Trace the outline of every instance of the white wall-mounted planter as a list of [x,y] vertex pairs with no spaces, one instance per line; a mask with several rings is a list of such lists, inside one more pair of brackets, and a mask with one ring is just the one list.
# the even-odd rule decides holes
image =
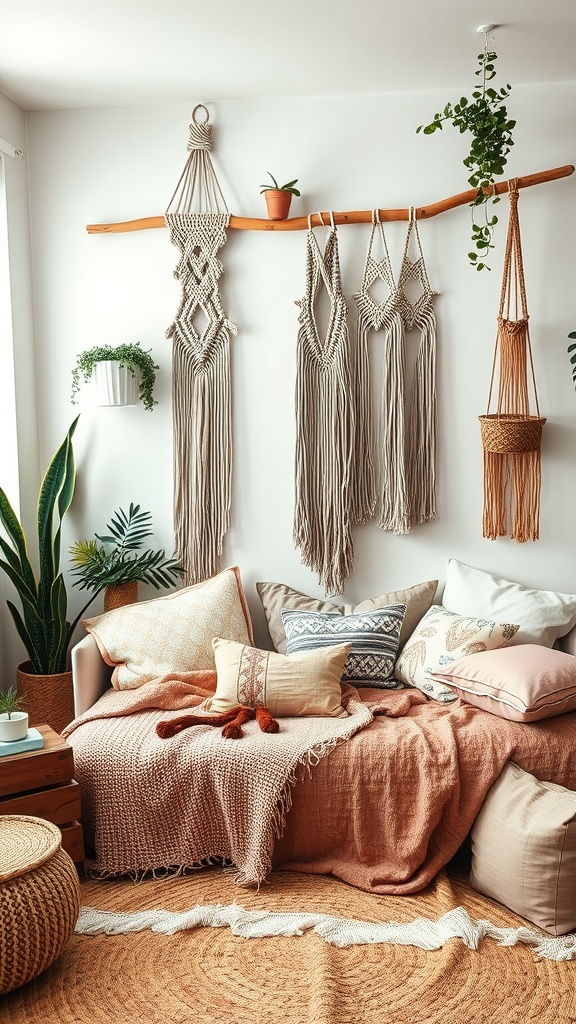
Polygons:
[[20,740],[26,738],[28,730],[28,725],[29,717],[27,712],[16,711],[11,713],[10,719],[6,713],[0,714],[0,741],[5,742],[10,742]]
[[135,370],[136,376],[133,376],[129,369],[115,360],[108,360],[95,363],[92,372],[92,380],[94,403],[99,406],[132,406],[138,404],[139,396],[139,370]]

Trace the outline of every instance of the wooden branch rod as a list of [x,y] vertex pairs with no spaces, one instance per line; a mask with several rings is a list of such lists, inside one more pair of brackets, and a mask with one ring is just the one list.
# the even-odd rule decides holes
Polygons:
[[[284,231],[302,230],[308,228],[308,216],[303,216],[280,221],[230,216],[230,228],[241,230]],[[154,228],[161,228],[166,226],[163,215],[116,223],[87,225],[86,230],[91,234],[128,232]],[[417,219],[430,218],[454,208],[471,203],[477,195],[475,188],[426,206],[417,207],[415,211]],[[518,178],[517,183],[519,188],[529,187],[569,176],[574,172],[574,166],[570,164]],[[371,223],[372,211],[362,211],[334,212],[333,216],[335,224]],[[379,209],[379,216],[382,221],[401,221],[409,219],[409,209]],[[330,222],[330,212],[312,213],[311,220],[312,226],[318,226],[323,222],[327,226]],[[494,185],[494,194],[500,194],[508,192],[508,181],[502,181]]]

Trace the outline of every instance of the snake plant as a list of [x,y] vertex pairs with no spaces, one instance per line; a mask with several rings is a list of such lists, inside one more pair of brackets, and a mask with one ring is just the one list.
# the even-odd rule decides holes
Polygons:
[[91,590],[94,597],[106,587],[135,582],[151,585],[157,589],[172,587],[184,571],[175,557],[166,557],[164,550],[154,551],[148,550],[135,554],[145,538],[151,535],[151,512],[140,511],[140,505],[130,504],[128,514],[121,508],[114,512],[111,521],[107,526],[109,533],[105,535],[94,534],[96,539],[79,541],[70,548],[70,554],[74,567],[70,572],[78,577],[73,584],[79,588]]
[[37,579],[29,558],[27,544],[23,529],[4,491],[0,487],[0,521],[9,539],[0,536],[0,566],[16,589],[22,606],[21,613],[10,599],[7,603],[19,635],[26,649],[35,674],[54,674],[66,671],[68,650],[74,629],[85,609],[81,611],[72,624],[67,621],[67,595],[63,575],[60,568],[61,523],[72,501],[76,478],[72,439],[79,417],[73,422],[64,440],[47,468],[39,493],[37,519],[39,577]]

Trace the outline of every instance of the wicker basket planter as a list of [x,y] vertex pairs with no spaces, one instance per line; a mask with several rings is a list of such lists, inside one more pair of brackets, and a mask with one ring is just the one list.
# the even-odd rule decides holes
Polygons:
[[61,847],[61,834],[57,826],[40,818],[21,815],[0,815],[0,995],[9,992],[36,977],[54,962],[70,939],[80,912],[80,889],[77,871],[70,857]]
[[483,447],[485,451],[500,454],[518,454],[539,450],[541,445],[542,430],[547,418],[535,416],[525,416],[518,414],[488,414],[479,417]]
[[34,674],[31,661],[27,661],[17,667],[17,690],[19,695],[25,695],[24,710],[28,712],[30,726],[46,723],[59,734],[75,718],[72,675],[71,671],[50,675]]

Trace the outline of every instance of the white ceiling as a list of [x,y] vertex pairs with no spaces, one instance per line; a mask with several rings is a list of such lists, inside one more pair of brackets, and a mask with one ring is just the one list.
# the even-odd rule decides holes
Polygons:
[[576,80],[576,0],[0,0],[0,92],[25,110],[93,107],[267,96],[341,95],[473,86],[476,57],[484,45],[484,36],[476,32],[478,25],[496,24],[491,44],[499,56],[497,84]]

